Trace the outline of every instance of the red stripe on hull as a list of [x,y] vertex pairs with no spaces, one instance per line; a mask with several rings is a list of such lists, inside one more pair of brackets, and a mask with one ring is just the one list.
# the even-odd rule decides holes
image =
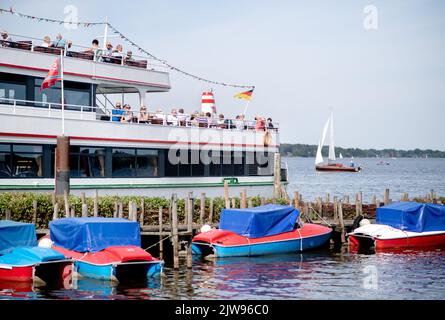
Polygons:
[[395,239],[388,239],[384,240],[376,239],[375,242],[376,249],[402,248],[414,248],[419,247],[423,248],[432,247],[445,247],[445,233],[441,234],[424,236],[419,236],[403,238]]
[[29,282],[33,280],[33,266],[28,266],[24,267],[12,267],[12,269],[4,269],[0,268],[0,280],[5,281]]

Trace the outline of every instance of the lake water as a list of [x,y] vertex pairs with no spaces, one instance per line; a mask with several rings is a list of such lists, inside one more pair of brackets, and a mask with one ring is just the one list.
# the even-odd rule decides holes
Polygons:
[[[445,251],[438,250],[428,251],[408,251],[401,253],[355,254],[349,253],[346,246],[337,251],[331,248],[302,254],[292,254],[262,257],[242,258],[207,259],[194,258],[193,269],[187,270],[182,261],[180,271],[175,271],[167,263],[163,277],[127,286],[115,286],[108,282],[85,279],[74,281],[72,288],[52,290],[47,288],[35,288],[29,285],[5,283],[0,283],[0,299],[241,299],[434,299],[445,299]],[[376,165],[380,159],[356,159],[356,164],[363,167],[362,173],[324,173],[314,172],[313,159],[297,158],[283,158],[288,162],[290,180],[289,191],[299,190],[305,199],[313,199],[318,196],[323,196],[328,192],[332,195],[342,196],[348,194],[352,197],[356,192],[362,190],[365,202],[375,193],[382,200],[384,188],[390,188],[392,199],[398,199],[402,193],[408,192],[410,196],[424,195],[432,189],[439,195],[445,196],[445,159],[383,159],[384,165]]]

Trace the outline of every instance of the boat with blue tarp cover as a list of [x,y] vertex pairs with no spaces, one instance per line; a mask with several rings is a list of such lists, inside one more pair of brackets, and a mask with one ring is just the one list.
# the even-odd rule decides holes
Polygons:
[[270,204],[246,209],[222,209],[219,229],[215,229],[201,233],[194,237],[192,243],[192,250],[194,254],[206,256],[214,253],[217,257],[250,256],[299,252],[322,246],[329,241],[332,229],[324,226],[308,223],[303,223],[299,218],[299,211],[292,206]]
[[50,221],[50,239],[52,243],[52,248],[74,260],[74,271],[76,275],[93,278],[111,280],[121,282],[129,280],[141,280],[160,275],[163,267],[163,262],[141,248],[139,223],[120,218],[106,218],[92,217],[90,218],[67,218]]
[[38,284],[63,285],[65,281],[69,281],[72,269],[72,261],[68,259],[61,253],[49,248],[38,247],[36,233],[34,224],[4,220],[0,222],[0,281],[9,281],[34,282]]
[[369,224],[367,220],[349,234],[349,247],[354,251],[373,248],[378,249],[420,248],[445,247],[445,206],[437,204],[428,203],[406,202],[396,202],[376,209],[376,224]]

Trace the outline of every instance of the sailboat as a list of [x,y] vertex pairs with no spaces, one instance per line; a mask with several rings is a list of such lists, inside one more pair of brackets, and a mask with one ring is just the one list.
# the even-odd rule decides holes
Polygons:
[[[334,140],[333,119],[333,114],[332,112],[326,123],[323,129],[322,139],[319,142],[316,155],[315,164],[315,169],[318,171],[338,171],[353,172],[357,172],[361,171],[361,167],[355,167],[354,163],[351,159],[351,163],[349,167],[345,166],[340,163],[335,163],[336,159],[335,152]],[[328,158],[328,164],[323,164],[324,160],[321,151],[323,146],[325,142],[326,136],[328,129],[330,129],[329,153]]]

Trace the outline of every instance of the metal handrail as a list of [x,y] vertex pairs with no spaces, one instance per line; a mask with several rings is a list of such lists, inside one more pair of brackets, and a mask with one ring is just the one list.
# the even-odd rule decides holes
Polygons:
[[[207,123],[198,120],[194,121],[189,119],[182,120],[177,118],[178,114],[176,114],[173,122],[168,120],[172,113],[156,112],[146,112],[151,117],[148,124],[159,125],[164,125],[184,127],[215,128],[240,131],[256,131],[253,121],[232,119],[228,118],[222,119],[205,117],[207,121]],[[36,108],[40,109],[44,108],[48,109],[48,116],[51,117],[54,110],[61,111],[62,104],[58,103],[6,98],[0,98],[0,104],[4,103],[5,100],[11,102],[13,109],[13,114],[16,114],[17,108],[18,106],[27,108],[34,107],[29,104],[40,105]],[[73,110],[66,110],[64,111],[80,112],[80,119],[83,119],[84,112],[97,114],[97,110],[104,110],[106,115],[110,117],[109,121],[113,121],[113,117],[121,117],[126,115],[111,114],[113,109],[91,106],[68,104],[64,104],[64,108],[76,108]],[[139,111],[130,111],[131,118],[134,119],[138,117]],[[279,127],[277,123],[273,122],[274,127],[273,131],[278,132]],[[242,122],[242,126],[237,129],[236,122]],[[152,123],[152,120],[161,120],[163,123]],[[271,131],[271,130],[266,127],[263,131]],[[183,116],[190,117],[190,114],[183,114]],[[224,120],[223,124],[218,122]],[[96,120],[100,122],[105,120]],[[24,103],[26,105],[19,105]]]

